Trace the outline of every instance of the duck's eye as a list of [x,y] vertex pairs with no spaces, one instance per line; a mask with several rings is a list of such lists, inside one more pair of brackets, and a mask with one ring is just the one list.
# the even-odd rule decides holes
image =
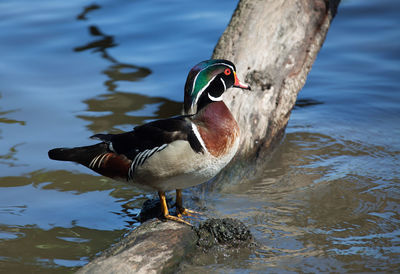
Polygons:
[[224,70],[224,74],[228,76],[229,75],[231,74],[231,69],[227,68]]

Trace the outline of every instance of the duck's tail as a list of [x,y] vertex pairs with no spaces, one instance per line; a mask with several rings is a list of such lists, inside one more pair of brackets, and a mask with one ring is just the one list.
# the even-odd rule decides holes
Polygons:
[[56,148],[49,151],[48,154],[49,158],[54,160],[75,162],[83,165],[102,175],[113,178],[122,178],[126,179],[130,168],[131,161],[123,155],[116,154],[108,149],[108,145],[105,143],[94,144],[96,145],[71,148]]
[[48,155],[50,159],[62,161],[70,161],[82,164],[83,165],[89,167],[89,166],[93,159],[100,155],[108,152],[106,143],[99,143],[99,144],[88,146],[79,147],[71,148],[56,148],[49,151]]

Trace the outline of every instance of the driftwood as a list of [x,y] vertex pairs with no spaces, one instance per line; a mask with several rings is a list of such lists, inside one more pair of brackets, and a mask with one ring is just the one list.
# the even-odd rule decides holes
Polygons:
[[[213,58],[223,58],[231,60],[236,64],[239,78],[250,84],[252,88],[252,92],[244,92],[233,89],[226,96],[225,101],[239,123],[241,130],[241,145],[233,163],[246,159],[263,159],[283,134],[296,100],[298,93],[305,83],[306,77],[326,36],[329,26],[339,4],[339,0],[301,0],[297,1],[275,0],[241,0],[238,5],[228,26],[219,41],[213,53]],[[181,250],[189,250],[193,245],[192,231],[189,227],[180,224],[153,222],[150,231],[147,224],[128,234],[140,236],[129,236],[116,244],[111,250],[81,269],[79,273],[135,273],[142,271],[159,272],[171,269],[183,254]],[[169,237],[162,237],[162,244],[154,245],[150,238],[155,235],[165,235],[166,232]],[[220,181],[230,172],[229,167],[219,177]],[[143,246],[150,246],[150,249],[143,249]],[[156,254],[166,255],[161,257]]]

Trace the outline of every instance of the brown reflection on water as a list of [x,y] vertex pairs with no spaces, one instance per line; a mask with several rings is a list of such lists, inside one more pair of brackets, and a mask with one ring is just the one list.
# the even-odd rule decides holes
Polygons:
[[[129,92],[118,90],[118,82],[123,81],[135,82],[140,80],[151,74],[151,70],[147,68],[120,62],[113,57],[108,53],[108,49],[117,46],[113,35],[104,34],[97,26],[91,25],[88,27],[90,35],[95,39],[83,45],[75,47],[73,51],[80,52],[89,50],[95,53],[100,52],[102,58],[111,63],[102,73],[106,75],[108,79],[104,83],[110,93],[103,94],[84,101],[88,106],[87,111],[76,116],[91,123],[87,127],[93,132],[121,132],[120,126],[129,126],[123,130],[130,130],[134,126],[153,119],[165,118],[179,114],[181,110],[181,103],[158,97],[151,97]],[[87,20],[86,14],[102,7],[96,4],[93,4],[85,7],[82,13],[77,16],[77,20]],[[151,112],[145,109],[150,108],[156,108]]]
[[[10,197],[8,204],[0,203],[0,215],[2,221],[0,225],[1,238],[0,245],[0,272],[14,273],[17,268],[19,273],[55,273],[53,271],[69,273],[76,268],[85,264],[99,252],[104,250],[120,238],[127,228],[137,225],[132,210],[140,208],[145,197],[126,184],[113,181],[104,177],[62,170],[50,171],[41,170],[29,173],[24,176],[15,176],[1,177],[1,190],[5,193],[20,193],[15,197]],[[115,225],[111,224],[112,229],[107,228],[103,225],[118,219],[125,221],[125,227],[117,230]],[[104,201],[100,201],[95,198],[101,192],[115,199]],[[101,213],[94,207],[104,205],[105,210]],[[64,205],[72,208],[63,209],[57,212]],[[111,206],[117,202],[118,206]],[[116,212],[109,212],[113,208]],[[80,210],[87,212],[81,214]],[[41,208],[44,212],[40,213]]]
[[0,254],[1,252],[0,270],[5,273],[16,273],[14,269],[18,269],[18,273],[53,273],[57,270],[57,273],[68,273],[87,263],[94,255],[110,246],[125,231],[121,230],[112,230],[112,231],[92,229],[78,226],[64,227],[54,227],[50,229],[43,229],[35,225],[16,226],[7,226],[0,223],[0,230],[4,233],[8,233],[13,236],[8,239],[3,239],[0,243]]
[[112,190],[109,195],[117,199],[128,200],[135,196],[141,195],[141,192],[137,192],[133,188],[122,182],[115,181],[108,178],[95,175],[73,172],[66,170],[53,170],[49,171],[43,170],[37,170],[29,173],[23,176],[15,176],[1,177],[1,187],[17,187],[21,186],[32,185],[33,187],[45,190],[55,190],[63,192],[70,192],[77,195],[95,191],[103,191]]
[[127,81],[134,82],[146,77],[151,74],[151,70],[147,68],[138,66],[131,64],[123,63],[118,61],[108,53],[107,49],[117,46],[112,35],[107,35],[102,33],[100,29],[96,26],[89,26],[89,32],[93,37],[99,38],[86,44],[82,46],[75,47],[73,51],[80,52],[90,50],[95,53],[96,52],[100,52],[102,58],[112,63],[108,68],[102,72],[110,79],[104,82],[109,91],[115,91],[117,87],[117,81]]
[[[7,111],[0,111],[0,123],[10,124],[14,124],[25,125],[26,123],[25,121],[21,121],[13,119],[12,119],[5,117],[6,115],[14,112],[18,110],[9,110]],[[0,98],[1,100],[1,95]]]
[[[114,92],[101,95],[84,101],[88,106],[87,113],[78,115],[76,116],[91,123],[87,127],[93,132],[105,132],[103,131],[117,132],[121,130],[117,126],[128,125],[128,128],[124,130],[130,130],[135,126],[143,123],[149,120],[165,118],[179,114],[183,104],[163,98],[157,97],[151,97],[138,94],[121,92]],[[149,108],[155,108],[152,112],[147,109]]]
[[9,167],[24,166],[24,164],[18,163],[19,161],[17,157],[16,156],[18,151],[18,147],[24,144],[22,143],[18,144],[17,144],[11,147],[10,147],[8,152],[4,154],[0,154],[0,164],[6,165]]
[[86,15],[90,12],[101,8],[102,7],[98,5],[94,3],[94,4],[89,5],[84,7],[82,12],[81,13],[77,15],[77,20],[87,20],[87,19]]
[[[110,62],[111,64],[103,73],[110,79],[104,82],[109,91],[116,91],[118,81],[127,81],[134,82],[146,77],[151,74],[151,70],[147,68],[120,62],[108,53],[108,49],[112,48],[118,45],[115,41],[114,36],[105,34],[100,30],[101,29],[93,24],[88,27],[90,35],[94,37],[95,39],[81,46],[74,47],[74,52],[80,52],[90,50],[95,53],[100,52],[102,58]],[[76,18],[79,20],[87,20],[86,15],[89,12],[101,8],[101,7],[95,4],[84,7],[84,11]]]
[[[6,110],[4,110],[0,109],[0,124],[20,124],[18,125],[24,126],[26,125],[26,121],[17,120],[7,117],[8,115],[13,113],[19,111],[18,109]],[[2,137],[1,133],[2,131],[0,127],[0,129],[0,140]],[[1,91],[0,93],[0,99],[2,98]],[[15,146],[17,146],[16,144]]]

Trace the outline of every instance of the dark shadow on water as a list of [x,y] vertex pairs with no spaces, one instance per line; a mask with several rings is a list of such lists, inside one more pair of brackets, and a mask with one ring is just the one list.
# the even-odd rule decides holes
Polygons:
[[81,13],[77,16],[77,20],[87,20],[87,19],[86,15],[90,12],[101,8],[102,7],[96,4],[92,4],[87,6],[86,6],[82,12],[83,13]]
[[[81,52],[89,50],[95,53],[100,52],[102,58],[110,62],[112,64],[105,70],[103,72],[109,79],[104,83],[109,91],[116,91],[118,81],[129,81],[134,82],[144,78],[151,74],[151,70],[147,68],[121,62],[109,54],[107,50],[114,47],[118,46],[113,35],[108,35],[103,33],[98,26],[91,25],[88,27],[90,35],[94,37],[95,39],[81,46],[74,47],[74,52]],[[89,12],[101,8],[99,5],[94,4],[86,6],[81,14],[77,16],[77,20],[87,20],[86,15]]]
[[[136,125],[141,124],[149,120],[169,117],[179,114],[181,110],[181,103],[174,102],[163,98],[145,96],[130,92],[118,90],[118,82],[122,81],[127,82],[136,82],[146,77],[151,74],[151,70],[147,68],[125,63],[119,61],[108,53],[108,49],[118,46],[113,35],[109,35],[102,32],[98,26],[90,25],[88,27],[90,35],[95,39],[83,45],[74,48],[74,52],[79,52],[90,51],[94,53],[101,53],[101,57],[110,63],[107,69],[101,72],[109,78],[103,83],[111,93],[98,95],[90,99],[83,101],[89,106],[84,114],[80,113],[76,116],[91,123],[87,126],[93,133],[104,132],[117,132],[121,131],[120,126],[125,126],[123,130],[130,130]],[[77,20],[88,20],[86,16],[89,12],[102,8],[98,4],[93,4],[85,7],[82,13],[77,16]],[[151,112],[155,115],[149,115],[148,108],[155,108]]]
[[316,105],[325,104],[322,102],[317,100],[306,98],[302,99],[299,99],[297,100],[294,108],[300,108],[312,106]]
[[87,50],[93,50],[93,52],[101,52],[103,55],[103,57],[111,61],[116,62],[116,60],[109,55],[108,54],[106,50],[113,47],[119,45],[114,42],[114,37],[111,35],[106,35],[102,33],[98,27],[94,26],[89,26],[89,32],[91,35],[96,37],[99,36],[100,38],[94,41],[88,43],[82,46],[76,47],[74,49],[75,52],[79,52]]

